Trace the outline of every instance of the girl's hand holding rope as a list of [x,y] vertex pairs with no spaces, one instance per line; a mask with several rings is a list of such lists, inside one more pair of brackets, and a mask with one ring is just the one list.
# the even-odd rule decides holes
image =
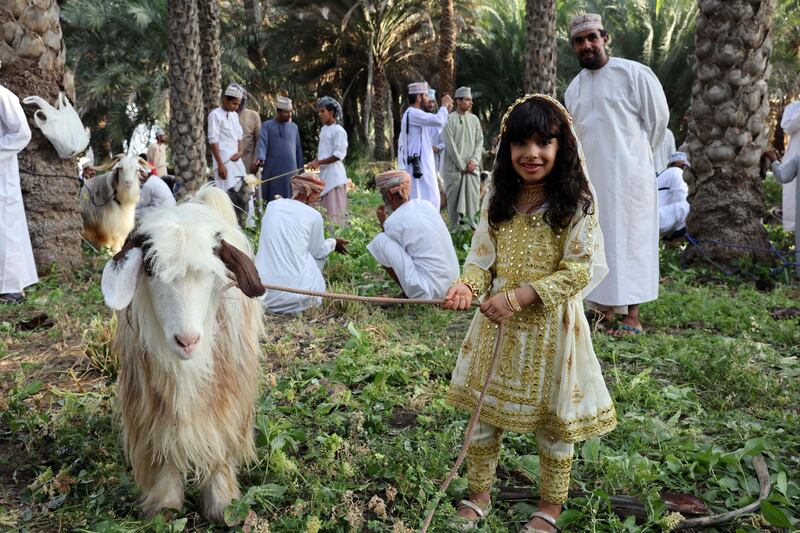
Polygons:
[[468,286],[462,283],[456,283],[450,287],[442,305],[443,309],[462,311],[470,308],[472,303],[472,291]]

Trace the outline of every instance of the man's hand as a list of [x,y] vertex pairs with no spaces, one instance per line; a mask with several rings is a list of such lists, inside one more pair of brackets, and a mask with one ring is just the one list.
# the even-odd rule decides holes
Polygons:
[[433,146],[432,149],[435,154],[437,154],[441,151],[438,146]]
[[470,173],[474,172],[477,167],[476,163],[471,160],[467,162],[466,169],[467,172]]
[[453,101],[451,96],[446,94],[442,97],[441,101],[441,105],[445,107],[450,111],[452,108]]
[[227,179],[227,170],[224,164],[220,164],[218,161],[217,169],[220,179]]
[[254,174],[258,171],[259,164],[258,166],[257,162],[252,162],[249,169],[248,170],[249,173]]
[[320,163],[318,159],[316,159],[306,164],[306,166],[312,169],[316,170],[320,168]]
[[241,155],[238,151],[237,153],[235,153],[230,157],[230,161],[238,161],[241,157]]
[[376,212],[376,216],[380,226],[382,230],[383,229],[384,223],[387,217],[386,210],[384,205],[381,205],[377,207]]
[[450,287],[442,305],[443,309],[458,310],[466,310],[470,308],[472,300],[472,291],[468,286],[462,283],[456,283]]
[[768,149],[765,153],[764,151],[764,156],[768,158],[772,162],[780,160],[780,158],[779,154],[777,150],[773,148]]
[[341,254],[345,255],[349,255],[349,252],[346,246],[350,242],[341,238],[336,238],[336,245],[334,251]]

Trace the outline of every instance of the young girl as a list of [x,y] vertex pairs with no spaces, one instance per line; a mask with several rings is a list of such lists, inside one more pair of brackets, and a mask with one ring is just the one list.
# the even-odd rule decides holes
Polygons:
[[452,286],[445,299],[446,309],[467,310],[475,297],[484,296],[459,353],[448,396],[449,403],[469,411],[474,411],[493,353],[498,324],[502,323],[501,353],[467,455],[467,472],[470,498],[459,503],[458,520],[463,528],[472,529],[488,510],[504,430],[537,434],[541,472],[539,508],[520,533],[549,533],[557,530],[555,523],[568,494],[574,443],[612,431],[616,424],[615,412],[591,343],[590,329],[583,312],[582,298],[607,272],[595,201],[569,114],[557,101],[546,95],[527,95],[509,108],[501,124],[501,137],[494,169],[493,185],[483,202],[479,227],[474,234],[462,277]]

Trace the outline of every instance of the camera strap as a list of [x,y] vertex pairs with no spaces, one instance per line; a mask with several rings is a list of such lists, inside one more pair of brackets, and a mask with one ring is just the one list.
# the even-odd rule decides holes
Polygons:
[[406,138],[406,147],[405,145],[406,159],[405,164],[408,165],[409,147],[410,149],[409,140],[409,131],[410,125],[409,120],[410,110],[410,106],[406,112],[406,130],[405,134]]

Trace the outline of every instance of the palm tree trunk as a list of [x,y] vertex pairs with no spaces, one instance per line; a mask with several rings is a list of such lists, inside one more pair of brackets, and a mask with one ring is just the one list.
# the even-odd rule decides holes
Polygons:
[[[205,118],[214,109],[218,107],[222,92],[221,85],[221,69],[220,62],[221,54],[219,38],[220,34],[219,5],[218,0],[197,0],[198,8],[198,17],[200,41],[200,53],[202,65],[202,79],[203,105]],[[211,164],[211,154],[208,145],[204,142],[206,148],[205,159],[207,163]],[[207,120],[204,120],[204,132],[207,139]]]
[[386,160],[387,156],[386,149],[385,129],[386,107],[386,90],[385,66],[379,62],[375,62],[374,69],[374,84],[373,82],[374,98],[373,108],[374,116],[374,159],[381,161]]
[[200,84],[201,78],[200,43],[197,5],[195,0],[168,0],[169,66],[170,98],[170,130],[169,134],[173,160],[177,177],[184,181],[188,193],[195,190],[204,183],[204,158],[206,143],[204,135],[203,94]]
[[369,137],[369,126],[372,113],[373,99],[374,67],[374,53],[371,45],[368,50],[367,79],[362,120],[363,138],[367,140],[369,152],[372,152],[374,146]]
[[[772,46],[770,34],[774,0],[720,2],[716,0],[698,0],[699,12],[696,29],[696,65],[687,141],[692,168],[687,177],[690,188],[689,201],[692,207],[687,223],[688,229],[696,238],[748,247],[767,248],[769,239],[761,220],[765,212],[762,186],[759,176],[759,159],[767,145],[769,132],[768,123],[769,107],[767,81],[770,70],[769,59]],[[731,248],[711,243],[703,246],[710,257],[723,262],[763,255],[741,248]]]
[[[75,159],[61,160],[52,146],[29,119],[33,139],[19,156],[21,187],[30,237],[38,272],[43,276],[54,262],[60,273],[72,273],[80,264],[82,259],[80,233],[82,224],[79,212],[77,175]],[[38,2],[3,2],[0,6],[0,16],[5,38],[0,75],[0,82],[20,98],[36,94],[53,104],[60,91],[64,91],[74,103],[74,89],[65,69],[65,52],[60,23],[60,10],[56,0],[47,0]]]
[[440,94],[446,94],[453,95],[455,80],[455,60],[456,32],[454,6],[454,0],[440,0],[441,10],[440,31],[439,56]]
[[526,0],[526,23],[527,31],[524,82],[524,87],[527,94],[536,92],[555,96],[557,79],[556,74],[556,11],[555,0]]

